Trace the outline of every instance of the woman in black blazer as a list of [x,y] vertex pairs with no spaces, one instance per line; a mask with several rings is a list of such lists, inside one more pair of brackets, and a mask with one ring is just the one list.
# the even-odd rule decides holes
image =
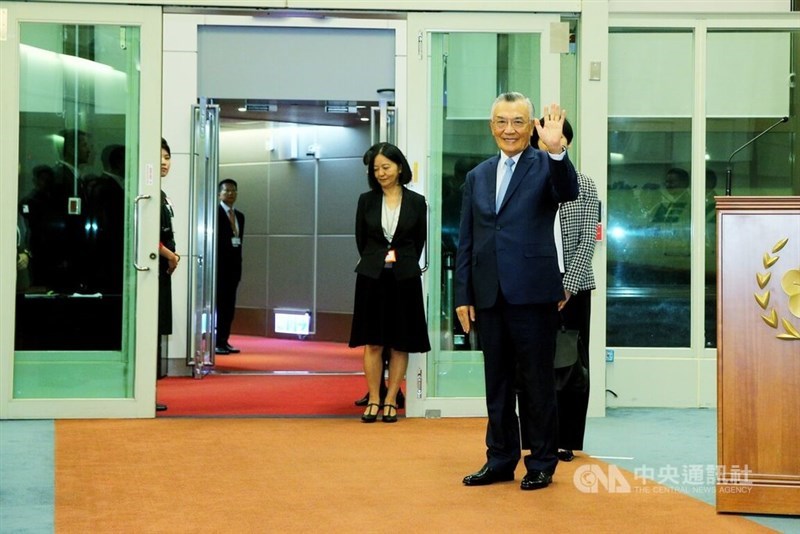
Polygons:
[[[411,168],[401,150],[390,143],[378,143],[369,149],[367,172],[370,190],[359,197],[356,219],[355,235],[360,258],[355,270],[357,274],[353,320],[349,346],[364,346],[364,369],[369,391],[369,400],[361,421],[370,423],[376,421],[382,408],[382,422],[397,422],[397,394],[407,368],[409,352],[428,352],[430,348],[424,309],[419,261],[424,247],[427,233],[426,221],[427,215],[426,203],[423,196],[403,186],[412,180]],[[380,391],[384,345],[391,350],[389,377],[385,399],[381,405]]]

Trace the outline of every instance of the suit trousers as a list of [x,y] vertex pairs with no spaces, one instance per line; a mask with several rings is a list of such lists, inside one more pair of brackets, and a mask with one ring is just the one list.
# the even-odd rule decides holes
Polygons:
[[525,386],[520,394],[521,415],[525,418],[522,427],[526,433],[525,442],[530,446],[530,454],[524,458],[526,469],[554,473],[557,462],[557,406],[553,364],[554,360],[558,315],[556,303],[510,305],[500,293],[494,306],[476,310],[476,327],[484,355],[486,397],[488,416],[486,439],[487,451],[487,463],[490,468],[503,472],[514,471],[521,455],[520,424],[516,411],[516,379],[518,371]]
[[216,305],[217,309],[216,326],[216,346],[224,348],[228,343],[235,312],[236,299],[239,279],[231,276],[219,276],[217,282]]
[[[585,391],[573,391],[565,390],[558,393],[558,408],[559,432],[558,447],[563,449],[576,450],[583,450],[583,445],[589,397],[588,383]],[[578,330],[579,336],[577,347],[580,362],[587,371],[589,370],[589,331],[591,307],[591,290],[579,292],[571,297],[562,311],[565,325],[570,329]]]

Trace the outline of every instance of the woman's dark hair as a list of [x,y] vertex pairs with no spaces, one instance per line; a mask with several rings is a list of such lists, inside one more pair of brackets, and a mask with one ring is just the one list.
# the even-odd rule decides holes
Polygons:
[[382,143],[376,143],[369,148],[364,154],[362,159],[365,166],[371,165],[371,159],[375,151],[379,148]]
[[412,180],[413,176],[410,166],[406,158],[400,149],[394,145],[386,142],[382,142],[374,145],[365,152],[363,159],[367,167],[368,185],[373,190],[380,190],[381,187],[374,174],[374,161],[377,155],[382,155],[399,166],[398,184],[403,185],[407,184]]
[[[563,136],[567,139],[567,145],[571,144],[574,134],[573,128],[565,117],[562,132]],[[539,134],[534,126],[531,138],[531,144],[533,148],[538,149]],[[540,120],[540,124],[544,125],[544,116]]]
[[169,146],[166,140],[162,137],[161,140],[161,149],[165,150],[167,153],[168,154],[171,156],[171,151]]

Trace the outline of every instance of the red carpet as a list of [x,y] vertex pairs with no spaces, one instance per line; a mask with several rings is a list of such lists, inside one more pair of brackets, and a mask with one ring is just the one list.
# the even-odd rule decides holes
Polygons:
[[215,360],[216,365],[215,369],[220,372],[253,371],[304,371],[327,372],[361,372],[363,368],[363,348],[350,348],[343,343],[306,341],[244,336],[232,336],[230,341],[232,345],[240,349],[242,353],[227,355],[216,355]]
[[319,415],[359,417],[363,410],[352,403],[364,394],[366,386],[364,377],[358,375],[292,376],[282,375],[209,375],[200,380],[189,377],[170,377],[158,381],[158,402],[169,405],[168,411],[158,413],[158,417],[183,416],[238,416],[245,415],[288,416]]
[[231,344],[240,349],[241,354],[217,355],[214,371],[201,379],[186,377],[170,377],[157,381],[157,401],[168,405],[168,411],[158,413],[158,417],[203,416],[346,416],[359,417],[364,410],[352,404],[367,391],[363,370],[363,348],[352,349],[341,343],[290,340],[247,336],[232,336]]

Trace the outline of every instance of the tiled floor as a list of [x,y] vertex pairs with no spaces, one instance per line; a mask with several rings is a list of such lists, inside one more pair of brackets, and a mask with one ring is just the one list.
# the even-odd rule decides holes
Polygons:
[[[593,456],[710,504],[715,505],[715,490],[714,477],[707,475],[716,471],[717,455],[717,410],[712,409],[615,408],[607,410],[606,418],[592,418],[588,420],[584,445],[588,453]],[[800,533],[800,516],[751,516],[750,519],[783,533]]]

